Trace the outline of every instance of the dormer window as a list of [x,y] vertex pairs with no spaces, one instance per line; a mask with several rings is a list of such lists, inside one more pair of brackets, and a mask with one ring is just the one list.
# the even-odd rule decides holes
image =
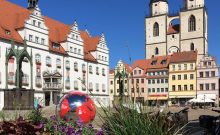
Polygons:
[[8,35],[12,34],[11,33],[9,30],[5,30],[5,34]]
[[152,61],[151,65],[156,65],[157,63],[157,61],[155,60],[153,61]]
[[167,60],[162,60],[161,64],[165,65],[167,62]]
[[59,49],[59,44],[55,43],[52,43],[52,48],[57,49]]

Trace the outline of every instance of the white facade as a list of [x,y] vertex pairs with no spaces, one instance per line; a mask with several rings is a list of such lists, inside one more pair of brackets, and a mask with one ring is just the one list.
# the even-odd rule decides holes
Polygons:
[[[96,46],[96,49],[88,52],[94,60],[90,60],[85,57],[85,39],[82,38],[76,22],[75,21],[67,35],[63,35],[67,38],[63,42],[52,41],[51,38],[54,31],[48,28],[46,20],[48,20],[42,15],[38,5],[34,10],[30,10],[31,13],[29,17],[25,22],[24,27],[18,30],[17,31],[23,40],[25,40],[27,45],[27,50],[30,55],[32,54],[33,66],[33,89],[35,89],[35,98],[43,105],[50,105],[57,102],[62,93],[67,93],[71,91],[78,91],[89,94],[99,106],[98,101],[107,106],[109,102],[108,78],[109,74],[109,51],[105,39],[104,34],[101,35]],[[15,88],[14,82],[15,80],[16,62],[9,62],[8,72],[12,73],[8,80],[6,80],[6,71],[5,62],[6,50],[11,47],[11,40],[0,39],[1,48],[0,49],[0,62],[2,66],[0,69],[0,89],[6,89],[6,81],[12,81],[8,84],[8,88]],[[30,89],[31,80],[30,69],[30,62],[26,61],[22,65],[22,70],[26,78],[24,78],[25,88]],[[0,91],[0,111],[4,105],[4,93]],[[15,48],[22,49],[24,45],[19,43],[15,42]],[[57,21],[57,25],[65,25]],[[51,51],[51,48],[58,51]],[[62,48],[64,49],[62,53]]]

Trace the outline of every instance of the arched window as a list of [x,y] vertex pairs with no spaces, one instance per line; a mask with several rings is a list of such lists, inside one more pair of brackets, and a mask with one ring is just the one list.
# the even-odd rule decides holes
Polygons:
[[37,63],[41,63],[41,55],[40,54],[36,54],[35,57],[36,64]]
[[159,49],[157,48],[155,48],[155,55],[158,55],[159,53]]
[[189,27],[189,32],[194,31],[196,31],[196,19],[194,15],[191,15],[189,19],[189,25],[188,23]]
[[51,59],[48,55],[46,58],[46,65],[50,67],[51,65]]
[[190,50],[193,51],[195,50],[194,43],[191,43]]
[[57,68],[61,68],[61,61],[58,57],[56,60],[56,62]]
[[156,21],[153,26],[153,35],[154,37],[159,36],[159,25]]

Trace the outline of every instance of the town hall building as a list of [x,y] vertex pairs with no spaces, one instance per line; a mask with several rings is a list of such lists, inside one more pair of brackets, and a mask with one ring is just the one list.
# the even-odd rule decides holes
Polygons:
[[[109,105],[108,76],[109,72],[109,50],[106,43],[105,37],[103,33],[99,36],[91,36],[88,30],[80,31],[76,21],[71,25],[67,25],[43,15],[38,5],[38,0],[28,0],[28,8],[24,8],[14,4],[6,0],[0,0],[0,66],[1,64],[0,73],[0,89],[11,89],[16,87],[15,81],[16,65],[17,64],[16,57],[9,57],[8,66],[7,70],[5,65],[6,61],[6,56],[11,48],[19,50],[26,48],[34,64],[30,67],[30,61],[25,58],[22,62],[22,88],[35,89],[35,93],[34,96],[35,100],[44,106],[47,106],[58,103],[59,99],[62,95],[71,91],[78,91],[89,94],[94,100],[97,105],[99,101],[105,105]],[[4,92],[0,90],[0,111],[4,106]]]

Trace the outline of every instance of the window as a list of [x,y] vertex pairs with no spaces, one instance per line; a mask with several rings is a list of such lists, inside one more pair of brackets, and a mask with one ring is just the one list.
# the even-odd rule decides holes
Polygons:
[[134,71],[134,75],[138,74],[137,73],[135,69]]
[[60,49],[59,48],[60,45],[56,43],[53,42],[52,44],[52,48],[56,49]]
[[205,84],[206,88],[206,90],[209,90],[209,84]]
[[81,49],[78,49],[78,54],[81,54]]
[[216,90],[216,85],[217,84],[213,83],[211,84],[212,90]]
[[204,66],[207,66],[207,62],[204,62]]
[[159,36],[159,25],[156,21],[153,26],[153,36],[155,37]]
[[175,71],[175,65],[172,65],[172,70]]
[[105,69],[103,67],[102,71],[102,75],[105,76]]
[[157,84],[161,83],[160,82],[160,79],[157,79]]
[[127,84],[127,80],[125,80],[125,84]]
[[179,63],[178,68],[178,70],[181,70],[181,65]]
[[113,85],[113,81],[110,81],[110,84]]
[[40,54],[36,54],[35,57],[36,64],[37,63],[41,63],[41,55]]
[[77,48],[74,48],[74,53],[77,53]]
[[93,89],[93,85],[90,81],[89,86],[89,90],[92,91]]
[[78,90],[78,81],[74,81],[74,89]]
[[41,27],[41,22],[38,22],[38,27]]
[[164,79],[161,79],[161,83],[164,83]]
[[181,75],[178,75],[178,80],[181,80]]
[[139,79],[136,79],[136,83],[139,83]]
[[44,45],[45,43],[45,39],[42,38],[41,40],[41,44]]
[[157,93],[161,92],[160,91],[160,88],[157,88]]
[[36,23],[36,20],[33,20],[33,24],[35,27]]
[[168,83],[168,79],[165,79],[165,83]]
[[102,84],[102,92],[105,92],[106,91],[106,87],[105,84]]
[[148,93],[151,93],[151,88],[148,88]]
[[196,20],[195,16],[191,15],[189,19],[189,25],[188,23],[189,27],[189,32],[196,31]]
[[132,79],[132,84],[134,84],[134,79]]
[[117,80],[117,84],[119,84],[119,80]]
[[166,88],[165,91],[168,92],[168,88]]
[[155,55],[158,55],[159,53],[159,49],[157,48],[155,48]]
[[172,75],[172,80],[175,80],[175,75]]
[[112,95],[113,91],[111,88],[111,93]]
[[86,71],[86,67],[85,64],[82,64],[82,72],[85,72]]
[[204,90],[204,85],[202,84],[200,84],[200,90]]
[[187,80],[187,74],[184,74],[184,80]]
[[38,43],[39,43],[39,37],[35,37],[35,42]]
[[201,72],[199,73],[201,78],[205,77],[204,76],[203,72]]
[[194,43],[191,43],[190,48],[191,51],[194,51]]
[[193,64],[190,64],[190,68],[192,71],[194,67]]
[[187,70],[187,64],[184,64],[184,70]]
[[211,77],[215,77],[215,71],[211,71]]
[[151,84],[151,80],[148,80],[148,84]]
[[29,41],[32,42],[33,40],[33,36],[31,35],[29,35]]
[[162,60],[161,64],[164,65],[167,63],[167,60]]
[[139,70],[139,74],[141,74],[141,70]]
[[70,61],[68,60],[66,60],[65,65],[66,65],[66,69],[70,69]]
[[206,73],[206,77],[209,77],[209,72],[208,71],[204,72]]
[[70,47],[70,52],[73,52],[73,47]]
[[153,87],[152,92],[155,93],[155,88],[154,89]]
[[[155,60],[153,61],[152,61],[151,65],[156,65],[157,63],[157,61]],[[155,72],[153,72],[153,75],[155,75]]]
[[46,65],[50,67],[51,65],[51,59],[48,55],[46,58]]
[[194,74],[190,74],[190,79],[193,80],[194,78]]
[[99,75],[99,67],[96,67],[96,74]]
[[161,92],[163,93],[164,92],[164,88],[161,88]]
[[61,68],[61,61],[58,57],[56,60],[56,62],[57,68]]
[[78,71],[78,63],[76,61],[74,64],[74,70],[77,71]]
[[89,67],[89,73],[92,74],[93,73],[91,64]]
[[141,79],[141,83],[144,83],[144,79]]
[[144,88],[141,88],[142,93],[144,93]]
[[192,84],[190,86],[190,90],[193,90],[194,88]]
[[96,90],[98,93],[99,89],[99,85],[100,84],[96,83]]
[[152,84],[155,84],[155,80],[152,80]]
[[176,91],[175,85],[172,86],[172,91]]
[[211,66],[212,65],[211,62],[208,62],[208,65]]
[[178,85],[178,91],[181,91],[181,85]]
[[187,85],[184,85],[184,91],[187,91],[188,87],[187,89]]

